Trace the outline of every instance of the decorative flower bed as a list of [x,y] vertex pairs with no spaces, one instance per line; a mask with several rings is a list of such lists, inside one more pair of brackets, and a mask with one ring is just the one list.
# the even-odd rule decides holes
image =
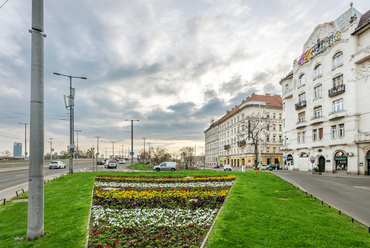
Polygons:
[[204,239],[236,178],[232,174],[222,176],[209,176],[179,177],[169,176],[165,177],[105,176],[99,176],[95,178],[89,243],[88,247],[199,247]]

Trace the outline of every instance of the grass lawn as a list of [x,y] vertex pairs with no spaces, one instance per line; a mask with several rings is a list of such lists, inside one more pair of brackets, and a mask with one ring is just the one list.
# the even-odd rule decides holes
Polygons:
[[45,185],[45,229],[46,235],[31,242],[22,241],[27,232],[27,202],[9,203],[0,206],[0,247],[84,247],[86,241],[87,225],[94,179],[95,175],[212,175],[233,174],[238,177],[219,215],[206,247],[365,247],[370,247],[370,235],[365,227],[357,223],[353,224],[350,218],[344,215],[339,215],[336,210],[324,206],[274,175],[267,172],[260,172],[256,175],[251,171],[246,172],[196,171],[194,172],[127,173],[119,172],[88,172],[70,174],[51,181]]

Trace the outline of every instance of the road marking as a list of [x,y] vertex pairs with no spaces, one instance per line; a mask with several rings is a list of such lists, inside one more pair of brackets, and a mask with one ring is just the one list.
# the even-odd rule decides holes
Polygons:
[[355,188],[362,189],[370,191],[370,187],[362,186],[354,186]]

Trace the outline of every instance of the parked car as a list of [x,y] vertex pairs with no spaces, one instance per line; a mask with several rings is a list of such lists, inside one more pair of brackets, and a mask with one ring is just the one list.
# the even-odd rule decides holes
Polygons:
[[98,160],[97,163],[97,165],[103,165],[104,163],[104,161],[102,160]]
[[66,164],[64,162],[60,161],[51,161],[49,164],[49,169],[56,168],[60,168],[58,169],[65,168],[66,168]]
[[276,169],[276,165],[274,164],[269,164],[266,169],[267,170],[275,170]]
[[109,162],[106,162],[105,166],[104,164],[104,167],[109,169],[110,168],[115,168],[116,170],[117,166],[117,161],[115,160],[106,160]]
[[232,167],[228,164],[227,163],[224,167],[224,171],[232,171]]
[[173,171],[177,170],[177,166],[176,162],[164,162],[159,165],[157,166],[152,167],[154,168],[152,169],[158,172],[161,171]]
[[269,165],[261,165],[260,171],[261,170],[266,170],[268,166]]
[[221,168],[217,165],[216,165],[212,168],[216,169]]
[[277,164],[277,170],[282,170],[284,165],[280,164]]
[[121,164],[125,164],[125,159],[120,159],[118,163]]

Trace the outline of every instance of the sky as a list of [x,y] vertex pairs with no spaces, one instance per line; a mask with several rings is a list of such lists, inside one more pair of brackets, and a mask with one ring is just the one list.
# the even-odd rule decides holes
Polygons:
[[[69,111],[65,108],[63,95],[69,95],[69,78],[54,75],[53,72],[87,78],[87,80],[73,79],[75,91],[75,130],[82,130],[78,134],[78,145],[80,149],[89,149],[98,145],[95,136],[100,136],[99,143],[100,153],[112,154],[114,145],[116,155],[130,150],[131,134],[131,119],[140,120],[134,123],[134,150],[135,154],[146,145],[164,147],[174,152],[185,146],[196,146],[198,155],[204,151],[204,131],[209,127],[211,118],[216,120],[253,93],[260,94],[281,94],[280,79],[287,75],[292,68],[293,60],[303,53],[303,45],[315,27],[319,24],[335,20],[350,7],[350,1],[338,0],[171,0],[62,0],[46,0],[44,4],[44,32],[47,36],[44,40],[44,149],[45,153],[50,151],[50,137],[56,152],[65,151],[69,143]],[[22,142],[24,155],[25,125],[19,123],[30,122],[31,54],[31,1],[17,0],[0,1],[0,37],[0,153],[6,150],[13,152],[13,142]],[[370,9],[369,0],[356,0],[353,7],[363,14]],[[29,125],[27,125],[27,141],[29,138]]]

